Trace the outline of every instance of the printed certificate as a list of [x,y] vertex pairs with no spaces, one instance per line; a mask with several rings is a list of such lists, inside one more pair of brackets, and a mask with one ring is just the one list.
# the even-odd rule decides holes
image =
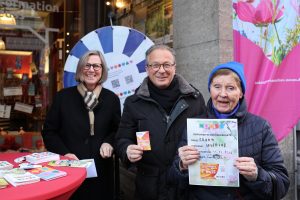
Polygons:
[[238,155],[238,128],[236,119],[201,119],[189,118],[187,121],[187,133],[188,145],[196,147],[200,153],[200,159],[194,164],[189,166],[189,183],[192,185],[221,186],[239,187],[239,170],[233,165]]

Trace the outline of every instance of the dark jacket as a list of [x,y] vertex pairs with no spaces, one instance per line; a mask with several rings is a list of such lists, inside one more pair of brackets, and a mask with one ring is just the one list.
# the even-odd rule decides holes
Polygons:
[[116,149],[121,159],[125,163],[129,163],[126,152],[128,146],[132,144],[137,144],[136,137],[136,132],[141,131],[149,131],[150,135],[151,151],[144,151],[142,159],[136,163],[137,170],[136,181],[136,195],[137,199],[157,200],[166,199],[175,200],[175,187],[166,183],[166,171],[172,163],[182,132],[186,124],[186,119],[190,117],[195,117],[197,114],[206,112],[205,102],[201,93],[180,76],[176,74],[175,78],[178,79],[180,95],[169,115],[165,111],[159,104],[150,97],[147,83],[150,79],[145,79],[134,95],[131,96],[126,99],[120,124],[116,139]]
[[[283,159],[276,139],[268,122],[260,117],[247,112],[245,100],[242,100],[240,107],[236,114],[232,118],[238,118],[239,156],[240,157],[253,157],[258,168],[258,175],[257,180],[252,182],[248,181],[240,174],[240,187],[236,188],[232,187],[216,187],[202,186],[188,185],[188,174],[187,170],[182,172],[179,169],[179,157],[177,156],[169,172],[169,180],[173,182],[179,182],[189,188],[189,199],[194,200],[208,199],[211,200],[232,200],[239,199],[248,200],[271,199],[272,192],[272,181],[268,171],[272,171],[276,175],[278,188],[277,190],[278,196],[283,197],[287,192],[290,184],[287,171],[284,165]],[[208,106],[208,118],[216,118],[212,109],[212,103],[209,99]],[[179,146],[183,146],[187,144],[186,134],[184,134]]]
[[[109,198],[105,198],[106,194],[109,196],[113,194],[113,158],[103,159],[100,155],[99,150],[103,142],[113,145],[113,141],[116,131],[117,131],[120,118],[120,102],[118,97],[112,92],[104,88],[103,87],[98,99],[99,103],[94,109],[95,120],[94,124],[95,128],[95,135],[90,137],[90,129],[88,112],[86,108],[82,97],[76,87],[70,87],[62,90],[58,92],[47,115],[42,132],[43,139],[47,150],[64,155],[68,153],[73,153],[80,159],[94,158],[98,175],[97,181],[94,181],[93,186],[90,186],[89,194],[93,193],[92,187],[95,187],[94,193],[96,196],[103,195],[103,199],[111,199]],[[94,179],[86,179],[86,181],[91,181]],[[88,197],[84,199],[89,199]]]

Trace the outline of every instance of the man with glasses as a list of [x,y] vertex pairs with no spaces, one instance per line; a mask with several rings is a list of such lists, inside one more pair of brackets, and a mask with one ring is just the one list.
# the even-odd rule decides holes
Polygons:
[[[136,179],[136,187],[135,198],[141,200],[158,200],[167,199],[174,200],[178,199],[179,188],[175,185],[166,182],[166,176],[167,171],[175,155],[177,146],[186,123],[186,119],[201,114],[205,114],[206,110],[205,103],[202,94],[195,88],[186,81],[183,77],[176,73],[176,67],[175,54],[174,50],[167,46],[163,45],[153,45],[146,53],[146,70],[148,75],[133,95],[129,97],[125,100],[123,113],[116,138],[116,150],[123,162],[128,165],[135,165],[137,170]],[[147,151],[141,144],[137,145],[137,132],[145,132],[149,134],[150,147]],[[144,143],[148,141],[147,138]]]

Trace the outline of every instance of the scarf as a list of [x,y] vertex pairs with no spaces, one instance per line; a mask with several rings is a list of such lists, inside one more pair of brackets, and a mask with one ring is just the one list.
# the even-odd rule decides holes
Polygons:
[[225,119],[229,118],[235,114],[238,110],[240,106],[239,102],[232,112],[228,113],[221,113],[217,111],[212,102],[212,107],[215,114],[218,119]]
[[163,89],[157,88],[149,79],[148,84],[148,86],[150,94],[150,96],[162,106],[167,113],[168,114],[170,114],[171,110],[179,97],[181,93],[180,93],[178,80],[175,77],[167,88]]
[[100,85],[96,86],[96,88],[92,91],[88,91],[84,85],[85,84],[81,83],[77,85],[77,88],[79,92],[83,98],[85,105],[88,111],[90,126],[90,135],[93,136],[94,134],[94,114],[93,110],[98,104],[98,98],[102,89],[102,86]]

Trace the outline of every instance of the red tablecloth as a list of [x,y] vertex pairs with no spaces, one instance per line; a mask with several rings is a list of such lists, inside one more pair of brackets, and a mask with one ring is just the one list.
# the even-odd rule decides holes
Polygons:
[[[11,185],[4,189],[0,189],[0,199],[11,200],[36,200],[55,199],[59,199],[64,200],[69,199],[72,194],[81,184],[85,180],[86,174],[86,170],[82,168],[60,167],[53,167],[67,172],[67,176],[52,180],[48,181],[41,180],[41,181],[36,183],[15,187]],[[28,154],[29,153],[0,153],[0,160],[5,160],[15,165],[13,166],[18,168],[18,164],[14,162],[14,159]],[[47,163],[43,163],[43,165]]]

